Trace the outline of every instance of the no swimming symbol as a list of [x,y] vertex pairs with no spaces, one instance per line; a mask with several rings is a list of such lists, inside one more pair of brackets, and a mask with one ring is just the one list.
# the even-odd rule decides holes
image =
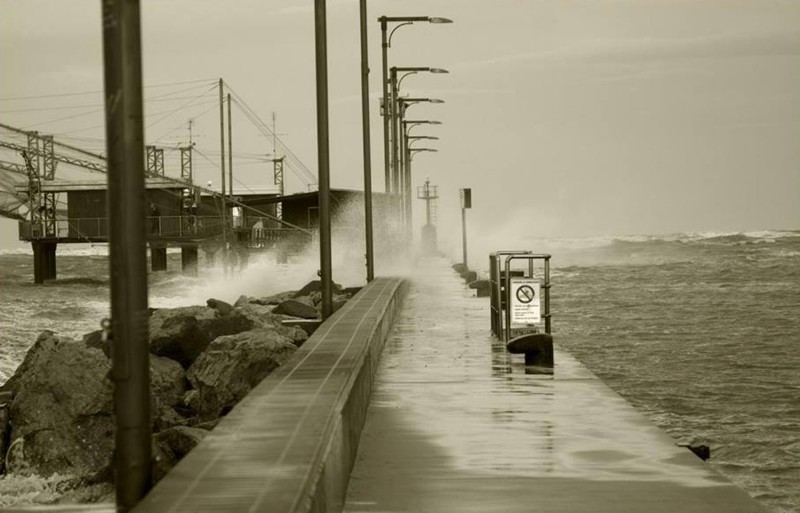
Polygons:
[[516,294],[517,299],[522,303],[527,304],[531,303],[535,297],[535,292],[533,288],[528,285],[522,285],[517,289]]

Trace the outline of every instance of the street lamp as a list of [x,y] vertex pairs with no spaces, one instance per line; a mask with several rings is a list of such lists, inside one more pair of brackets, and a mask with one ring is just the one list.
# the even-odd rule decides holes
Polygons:
[[[401,175],[402,170],[399,166],[399,162],[402,157],[400,153],[403,147],[402,142],[399,138],[403,135],[398,133],[402,122],[403,113],[403,109],[397,106],[399,102],[399,88],[403,79],[410,75],[422,72],[427,72],[437,74],[445,74],[450,73],[445,69],[441,68],[421,67],[392,67],[390,72],[391,98],[390,102],[392,111],[392,156],[390,176],[390,183],[394,184],[393,191],[396,194],[403,194],[400,189]],[[403,75],[398,78],[398,73],[403,73]]]
[[[383,89],[382,106],[382,112],[384,124],[384,154],[385,176],[385,192],[389,194],[391,187],[390,164],[391,163],[390,134],[389,120],[392,113],[393,106],[389,104],[389,95],[388,56],[388,49],[391,45],[391,39],[395,32],[402,26],[410,25],[417,22],[426,22],[436,24],[445,24],[452,23],[451,19],[440,17],[417,16],[407,17],[391,17],[383,16],[377,19],[381,23],[382,41],[382,85]],[[387,37],[387,32],[389,24],[399,24],[392,29]]]
[[431,125],[441,125],[442,122],[434,120],[404,120],[403,123],[405,125],[406,135],[410,134],[409,130],[415,126],[426,124]]
[[[414,138],[418,136],[410,136],[410,130],[416,126],[425,125],[441,125],[442,122],[435,120],[402,120],[403,130],[403,136],[406,141],[410,138]],[[410,162],[412,154],[405,151],[409,149],[407,143],[404,152],[404,159],[406,163],[405,167],[406,179],[409,200],[410,200],[411,188],[410,189],[411,179],[411,169]],[[410,206],[409,205],[407,214],[409,221],[411,216]],[[432,136],[421,136],[419,137],[432,138]]]
[[366,259],[367,283],[374,279],[374,258],[373,235],[372,206],[372,181],[371,156],[369,101],[369,69],[367,39],[367,0],[360,0],[361,68],[360,72],[362,95],[362,122],[364,189],[365,223],[365,255]]
[[398,97],[397,116],[401,130],[397,142],[397,153],[399,160],[399,167],[395,167],[395,172],[399,175],[397,179],[400,184],[401,197],[403,195],[403,214],[406,219],[410,219],[411,215],[412,201],[412,190],[411,179],[407,164],[406,152],[404,150],[406,143],[406,135],[403,123],[405,119],[406,111],[410,106],[421,103],[425,103],[444,104],[444,100],[432,98],[412,97]]

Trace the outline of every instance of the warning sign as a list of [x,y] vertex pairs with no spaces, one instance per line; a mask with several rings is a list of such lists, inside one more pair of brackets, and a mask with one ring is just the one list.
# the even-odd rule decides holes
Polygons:
[[525,326],[540,323],[541,319],[540,284],[538,280],[531,278],[511,278],[510,283],[510,308],[511,326]]

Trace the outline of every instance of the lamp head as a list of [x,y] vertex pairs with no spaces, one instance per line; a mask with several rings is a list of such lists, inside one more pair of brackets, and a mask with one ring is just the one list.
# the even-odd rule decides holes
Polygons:
[[442,24],[452,23],[454,22],[450,19],[442,17],[429,17],[428,20],[429,23]]
[[445,69],[441,68],[431,68],[428,70],[430,73],[441,74],[445,74],[449,73],[449,71]]

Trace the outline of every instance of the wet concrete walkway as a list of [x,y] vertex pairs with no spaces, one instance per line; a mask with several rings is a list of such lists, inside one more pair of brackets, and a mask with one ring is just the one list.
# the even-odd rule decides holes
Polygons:
[[489,334],[488,299],[475,298],[443,259],[420,260],[418,271],[383,354],[348,491],[345,511],[352,512],[615,512],[760,512],[762,507],[655,426],[572,357],[557,348],[555,375],[526,374],[522,355],[510,355]]

